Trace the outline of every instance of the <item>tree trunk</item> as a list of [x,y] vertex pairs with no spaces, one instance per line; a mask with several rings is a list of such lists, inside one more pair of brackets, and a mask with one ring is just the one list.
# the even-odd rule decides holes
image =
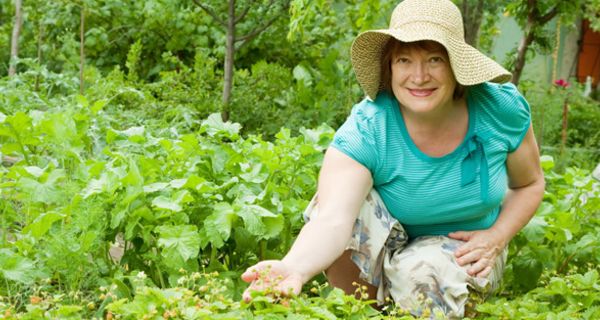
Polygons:
[[80,10],[80,94],[83,95],[84,93],[84,71],[85,53],[84,48],[85,40],[85,36],[84,32],[85,28],[85,8],[83,4]]
[[463,20],[465,36],[465,41],[469,44],[474,47],[478,47],[479,37],[479,32],[483,18],[484,4],[484,0],[463,0],[461,6],[463,16]]
[[535,38],[536,32],[543,32],[542,27],[555,17],[559,12],[558,4],[553,7],[544,13],[540,13],[537,0],[527,0],[527,21],[524,30],[524,37],[522,38],[518,48],[517,58],[513,70],[512,84],[518,85],[526,60],[526,54],[529,47],[533,42]]
[[229,121],[229,109],[230,97],[232,89],[235,52],[235,0],[229,0],[227,27],[226,40],[226,54],[224,64],[224,78],[223,97],[222,102],[223,106],[221,115],[223,121]]
[[[37,48],[37,61],[38,65],[42,66],[42,47],[43,41],[42,43],[44,30],[44,25],[40,22],[38,27]],[[36,76],[35,81],[35,91],[38,92],[39,90],[39,72]]]
[[513,71],[513,76],[511,82],[516,85],[518,85],[525,63],[527,50],[533,41],[534,35],[532,28],[529,28],[529,22],[527,27],[525,36],[521,40],[518,48],[517,57]]
[[16,75],[16,63],[18,58],[18,54],[19,48],[18,46],[22,23],[22,0],[15,0],[15,18],[12,35],[11,42],[11,52],[10,57],[9,68],[8,73],[9,77]]

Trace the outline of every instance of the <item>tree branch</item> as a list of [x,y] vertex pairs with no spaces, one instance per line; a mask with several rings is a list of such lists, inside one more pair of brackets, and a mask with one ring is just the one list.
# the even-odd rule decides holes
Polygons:
[[[477,11],[481,17],[483,16],[484,4],[484,0],[479,0],[477,4]],[[478,18],[481,19],[483,18]]]
[[533,10],[537,11],[537,1],[535,0],[528,0],[528,7],[532,9]]
[[528,0],[528,2],[527,6],[529,10],[527,17],[528,23],[530,23],[538,19],[539,17],[539,13],[537,7],[537,1],[535,0]]
[[[236,24],[239,22],[246,16],[250,9],[253,3],[255,3],[255,0],[251,0],[248,2],[250,2],[245,8],[241,14],[234,20],[235,25]],[[268,5],[270,6],[273,1],[273,0],[270,1],[272,2]]]
[[539,18],[539,21],[541,25],[542,25],[548,22],[557,15],[558,11],[557,5],[548,12],[544,15]]
[[[259,27],[256,28],[250,32],[245,35],[239,37],[235,37],[235,42],[243,42],[240,46],[244,45],[247,41],[253,38],[262,32],[275,22],[285,11],[285,9],[287,9],[289,5],[289,1],[288,0],[280,12],[275,16],[268,21],[263,25]],[[270,5],[274,2],[272,1],[271,0],[269,5]]]
[[193,0],[193,2],[206,12],[216,21],[220,24],[226,27],[227,25],[211,8],[205,5],[198,0]]

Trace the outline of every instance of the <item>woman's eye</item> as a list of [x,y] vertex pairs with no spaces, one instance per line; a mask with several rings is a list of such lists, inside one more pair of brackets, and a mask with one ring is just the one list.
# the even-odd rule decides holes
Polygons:
[[430,61],[436,63],[440,63],[444,61],[445,60],[441,57],[434,57],[430,58]]
[[402,57],[400,57],[396,59],[397,64],[398,63],[405,64],[409,62],[409,59]]

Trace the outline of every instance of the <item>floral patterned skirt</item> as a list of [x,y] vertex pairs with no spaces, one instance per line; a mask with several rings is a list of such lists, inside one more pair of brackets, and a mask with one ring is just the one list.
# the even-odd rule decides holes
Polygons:
[[[409,241],[407,234],[398,220],[390,215],[377,191],[371,190],[361,208],[359,216],[355,222],[351,238],[346,249],[351,251],[351,258],[361,271],[360,278],[378,288],[377,301],[382,305],[389,296],[399,306],[415,315],[420,315],[428,308],[431,315],[442,313],[446,318],[463,318],[470,290],[484,297],[495,290],[499,286],[507,255],[506,247],[499,256],[491,273],[485,278],[469,276],[466,271],[469,266],[459,266],[453,254],[463,241],[452,239],[445,236],[422,236]],[[305,222],[318,213],[318,198],[315,194],[304,213]]]

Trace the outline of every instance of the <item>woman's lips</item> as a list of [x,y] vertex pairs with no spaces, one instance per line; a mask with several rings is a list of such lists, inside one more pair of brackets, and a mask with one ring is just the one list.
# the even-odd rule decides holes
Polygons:
[[434,89],[408,89],[411,95],[418,97],[426,97],[431,95],[436,90]]

